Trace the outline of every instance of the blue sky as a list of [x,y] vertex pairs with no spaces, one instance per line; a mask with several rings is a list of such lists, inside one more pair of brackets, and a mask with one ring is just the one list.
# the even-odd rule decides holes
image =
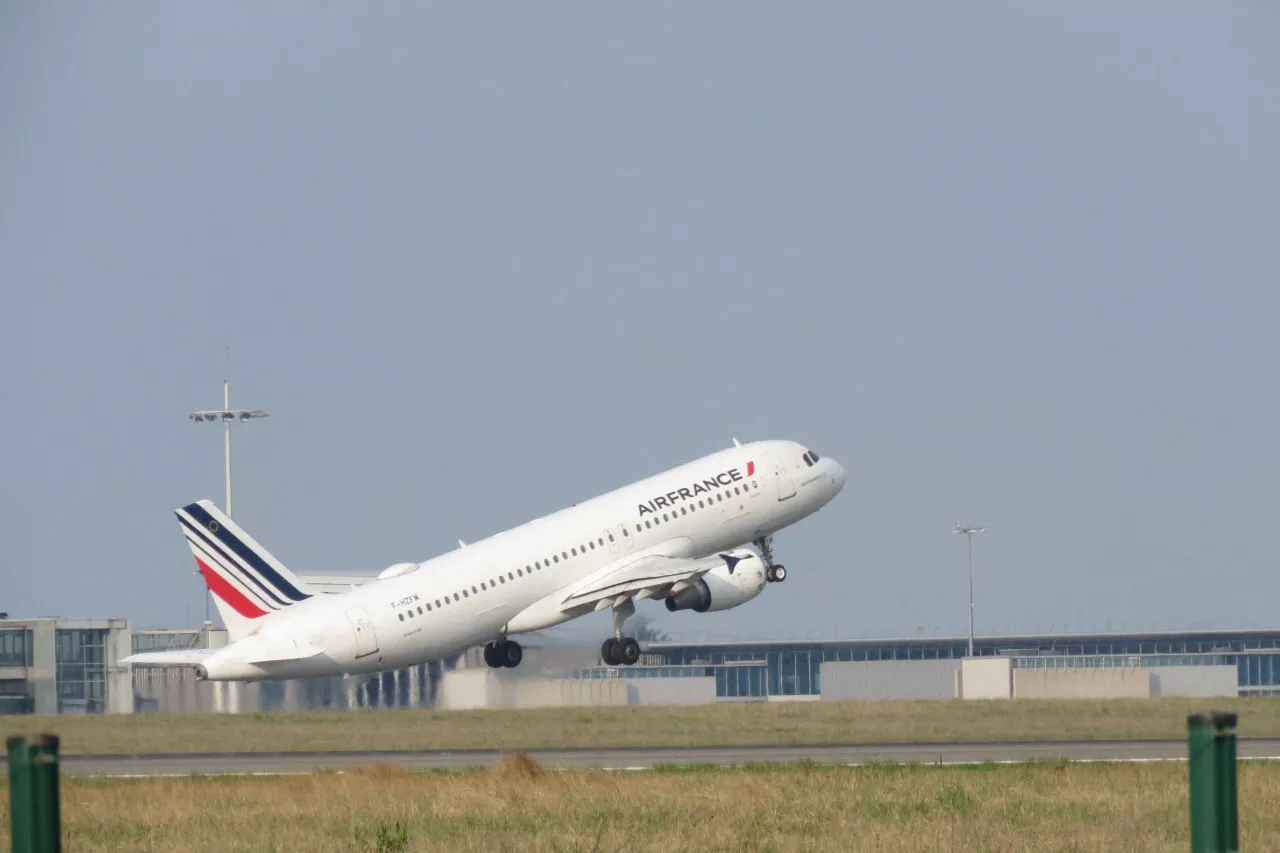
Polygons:
[[[296,571],[372,573],[396,561],[426,557],[744,439],[793,437],[844,463],[846,491],[823,512],[777,538],[791,579],[737,611],[703,615],[639,608],[666,630],[688,637],[806,637],[963,632],[966,626],[963,541],[948,532],[956,519],[989,525],[976,550],[979,631],[1274,626],[1280,589],[1272,524],[1280,462],[1276,447],[1280,225],[1280,10],[1272,4],[815,4],[786,13],[760,4],[559,5],[530,10],[420,4],[12,4],[0,6],[0,352],[4,357],[6,475],[0,497],[0,608],[16,615],[128,615],[147,627],[185,624],[203,615],[202,592],[170,509],[222,491],[220,429],[186,422],[187,411],[219,405],[225,346],[230,344],[234,402],[273,414],[236,432],[236,518]],[[603,614],[574,630],[607,633]]]

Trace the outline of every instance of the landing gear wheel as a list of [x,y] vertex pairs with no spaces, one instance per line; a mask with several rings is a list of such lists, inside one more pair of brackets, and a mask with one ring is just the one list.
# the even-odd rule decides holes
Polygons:
[[781,582],[786,581],[787,571],[784,565],[776,565],[772,567],[773,579],[774,582]]
[[615,651],[618,641],[614,638],[609,638],[602,644],[601,651],[601,660],[607,666],[615,666],[619,665],[619,661],[615,656]]
[[483,648],[483,657],[486,664],[491,668],[500,668],[502,664],[497,655],[497,644],[493,643],[488,643]]
[[622,638],[616,642],[613,651],[620,665],[631,666],[637,663],[640,657],[641,651],[639,643],[633,638]]

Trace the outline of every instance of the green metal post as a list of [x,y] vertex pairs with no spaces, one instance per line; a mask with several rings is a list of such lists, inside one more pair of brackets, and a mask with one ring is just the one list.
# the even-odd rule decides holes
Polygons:
[[1239,850],[1238,829],[1236,738],[1237,715],[1233,713],[1216,713],[1211,716],[1215,732],[1214,739],[1216,764],[1218,836],[1222,853],[1235,853]]
[[61,853],[58,758],[59,738],[53,735],[26,735],[9,737],[7,743],[10,789],[10,812],[12,847],[13,853]]
[[1216,770],[1213,729],[1209,717],[1203,714],[1194,714],[1187,717],[1189,757],[1191,853],[1221,853],[1221,848],[1217,846],[1217,801],[1215,795],[1215,776]]

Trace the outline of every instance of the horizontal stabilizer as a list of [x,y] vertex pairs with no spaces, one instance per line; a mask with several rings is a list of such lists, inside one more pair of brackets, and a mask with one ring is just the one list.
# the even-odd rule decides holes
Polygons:
[[203,663],[207,658],[221,649],[185,649],[179,650],[138,653],[122,659],[121,663],[144,665],[169,666],[192,666]]
[[268,649],[251,655],[245,662],[252,664],[259,664],[308,659],[322,653],[325,650],[308,645],[287,649]]

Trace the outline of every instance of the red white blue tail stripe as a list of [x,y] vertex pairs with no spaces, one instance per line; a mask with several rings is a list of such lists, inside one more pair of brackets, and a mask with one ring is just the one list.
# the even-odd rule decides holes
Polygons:
[[212,503],[206,500],[187,505],[175,512],[210,591],[244,619],[255,619],[310,598],[311,594],[306,585]]

